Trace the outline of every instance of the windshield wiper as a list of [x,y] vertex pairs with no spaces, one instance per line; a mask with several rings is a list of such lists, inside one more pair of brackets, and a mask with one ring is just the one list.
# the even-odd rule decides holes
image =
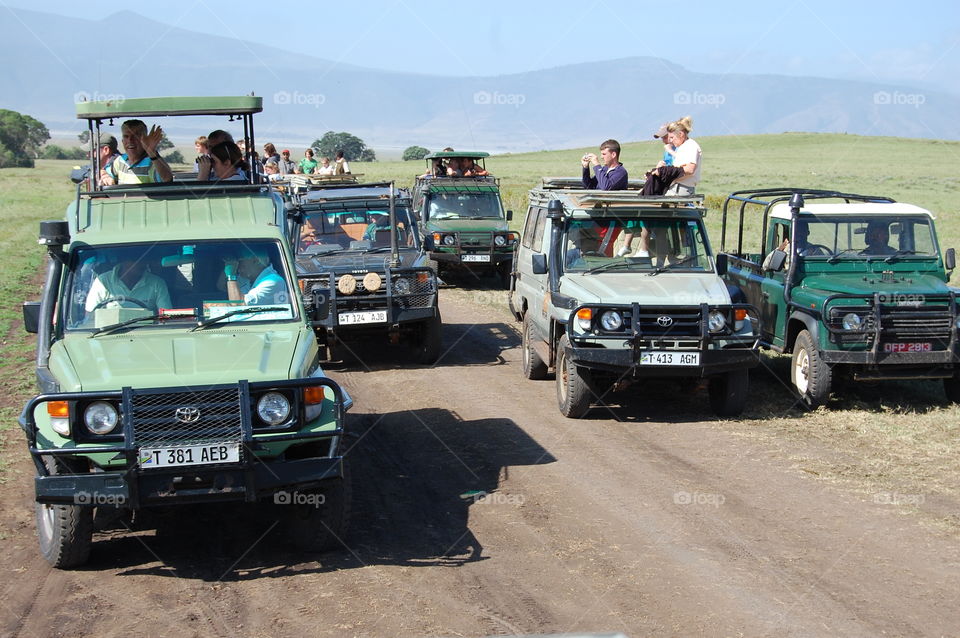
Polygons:
[[598,265],[586,271],[585,274],[604,271],[618,267],[631,266],[635,264],[627,261],[619,261],[617,262],[610,262]]
[[216,317],[201,321],[190,331],[192,332],[220,322],[232,316],[243,314],[253,314],[267,312],[289,310],[289,307],[279,306],[261,306],[257,307],[237,309]]
[[132,318],[124,321],[98,328],[91,334],[89,338],[102,334],[112,332],[124,327],[140,322],[157,320],[166,317],[166,315],[156,314],[152,315],[142,316]]
[[842,256],[848,253],[858,253],[857,249],[853,248],[849,248],[842,251],[831,256],[827,259],[827,263],[832,264],[836,262]]
[[651,276],[659,274],[676,266],[682,265],[692,260],[694,256],[688,256],[679,260],[668,263],[656,268],[651,272]]
[[916,251],[912,250],[897,250],[897,251],[884,259],[884,263],[890,263],[899,256],[916,254]]

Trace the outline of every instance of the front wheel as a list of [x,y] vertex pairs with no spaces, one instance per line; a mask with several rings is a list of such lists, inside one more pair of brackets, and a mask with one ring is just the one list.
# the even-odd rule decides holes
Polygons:
[[561,413],[568,418],[581,418],[588,412],[590,405],[590,387],[585,375],[585,370],[569,360],[568,355],[569,340],[567,336],[563,334],[557,346],[556,383],[558,406]]
[[[40,551],[43,556],[51,566],[61,569],[70,569],[83,565],[88,559],[92,544],[94,508],[89,506],[50,504],[35,503],[36,519]],[[43,460],[51,475],[58,475],[57,461],[49,456]]]
[[954,403],[960,403],[960,377],[959,379],[956,373],[954,376],[943,379],[943,384],[946,396],[948,400]]
[[812,409],[827,402],[830,392],[832,371],[829,365],[823,361],[822,356],[809,331],[803,329],[798,335],[793,348],[791,371],[791,381],[804,404]]
[[425,365],[432,365],[437,361],[441,353],[442,341],[442,320],[438,312],[436,317],[430,319],[422,323],[420,330],[420,335],[418,345],[418,362]]
[[711,407],[717,416],[726,417],[740,416],[746,404],[749,384],[748,370],[743,370],[736,370],[710,378],[708,389]]

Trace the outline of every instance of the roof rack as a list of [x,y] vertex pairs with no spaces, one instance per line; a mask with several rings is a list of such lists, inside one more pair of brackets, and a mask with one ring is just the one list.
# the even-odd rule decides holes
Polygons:
[[[585,190],[581,177],[541,177],[541,188],[555,190]],[[627,191],[635,190],[640,191],[645,184],[645,180],[628,180]]]
[[80,195],[91,199],[139,196],[150,198],[172,197],[183,198],[203,198],[212,196],[245,193],[264,193],[270,191],[270,186],[266,184],[250,184],[242,181],[224,182],[203,182],[199,181],[187,183],[174,181],[167,183],[154,183],[108,186],[100,190],[81,192]]
[[750,189],[735,191],[726,197],[723,207],[721,222],[721,237],[720,252],[725,251],[725,242],[728,206],[731,201],[740,201],[739,212],[737,254],[742,254],[744,212],[748,204],[754,204],[763,207],[762,228],[762,237],[766,237],[770,209],[777,203],[787,202],[797,193],[805,199],[840,199],[848,203],[854,202],[895,203],[894,199],[884,196],[877,196],[849,193],[833,190],[814,189],[798,187],[777,187],[765,189]]
[[481,151],[440,151],[438,152],[430,153],[423,158],[424,160],[454,158],[466,158],[479,159],[489,157],[489,153]]

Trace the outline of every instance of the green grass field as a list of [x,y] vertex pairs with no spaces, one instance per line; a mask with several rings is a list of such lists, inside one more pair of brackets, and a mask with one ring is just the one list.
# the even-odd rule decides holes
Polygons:
[[[960,429],[960,408],[947,404],[938,383],[904,382],[841,389],[844,395],[810,415],[798,409],[788,389],[779,380],[788,379],[787,357],[765,356],[764,367],[753,376],[751,417],[742,422],[742,435],[769,448],[790,439],[823,442],[845,459],[792,458],[797,467],[829,482],[836,481],[865,490],[898,490],[903,493],[956,496],[960,493],[960,459],[954,452]],[[698,190],[707,197],[709,230],[715,250],[719,248],[720,210],[724,195],[738,189],[792,186],[832,189],[887,196],[927,208],[936,215],[941,246],[960,248],[960,218],[956,196],[960,187],[960,142],[796,133],[779,135],[703,138],[703,179]],[[1,351],[5,364],[0,371],[0,386],[19,406],[33,392],[32,340],[23,339],[20,324],[20,301],[40,298],[39,271],[45,253],[36,241],[39,220],[60,218],[75,189],[68,178],[71,161],[40,161],[35,169],[0,169],[0,287],[7,302],[0,310]],[[521,229],[526,208],[526,193],[543,176],[578,175],[580,158],[587,148],[490,157],[486,167],[502,179],[505,206],[515,212],[513,228]],[[423,172],[425,162],[350,163],[367,180],[395,180],[398,186],[411,186],[415,175]],[[662,152],[659,142],[627,143],[621,158],[635,178],[654,165]],[[19,407],[6,407],[0,414],[0,430],[13,428]],[[955,514],[943,519],[950,530],[960,529],[960,521]],[[0,482],[5,458],[21,449],[0,450]],[[0,440],[19,441],[19,437],[0,436]]]

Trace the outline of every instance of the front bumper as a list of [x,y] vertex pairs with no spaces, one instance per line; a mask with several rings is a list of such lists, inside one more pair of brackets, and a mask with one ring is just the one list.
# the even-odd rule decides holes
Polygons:
[[705,377],[735,370],[754,367],[759,364],[759,350],[751,348],[708,349],[700,350],[680,350],[670,351],[679,362],[683,355],[699,354],[699,365],[643,365],[639,363],[641,350],[615,349],[600,347],[581,347],[569,346],[567,354],[569,360],[579,366],[622,374],[625,372],[633,378],[653,377]]
[[[477,269],[497,267],[504,263],[512,262],[514,253],[512,249],[507,252],[495,252],[488,249],[483,249],[478,251],[438,252],[430,252],[430,258],[441,264],[448,265],[458,265],[466,268]],[[470,256],[480,256],[481,254],[484,261],[469,261]],[[466,261],[463,256],[468,256]]]
[[[37,471],[35,490],[37,502],[98,506],[107,505],[132,509],[157,505],[244,500],[252,502],[283,489],[310,489],[342,475],[342,458],[339,454],[339,441],[343,434],[344,411],[353,403],[337,383],[325,377],[250,383],[244,381],[222,388],[238,390],[241,408],[238,440],[225,440],[221,443],[240,443],[240,462],[143,469],[138,462],[140,447],[156,447],[141,442],[134,421],[134,398],[148,395],[169,396],[171,388],[101,392],[60,393],[40,395],[30,400],[21,414],[20,423],[27,436],[28,448]],[[252,393],[266,390],[299,388],[308,386],[323,386],[333,393],[333,429],[277,432],[264,437],[262,431],[254,432],[249,411]],[[121,407],[122,440],[80,447],[71,439],[69,447],[52,447],[46,437],[41,437],[34,414],[37,407],[53,400],[76,404],[97,400],[116,401]],[[286,458],[286,453],[257,456],[257,452],[269,452],[267,445],[316,443],[315,454],[304,458]],[[109,458],[112,466],[103,471],[67,473],[63,468],[78,467],[69,461],[79,459]],[[66,461],[56,464],[58,471],[52,475],[44,460],[47,456]],[[189,440],[181,443],[171,440],[166,446],[190,445]],[[176,387],[176,395],[192,389]]]

